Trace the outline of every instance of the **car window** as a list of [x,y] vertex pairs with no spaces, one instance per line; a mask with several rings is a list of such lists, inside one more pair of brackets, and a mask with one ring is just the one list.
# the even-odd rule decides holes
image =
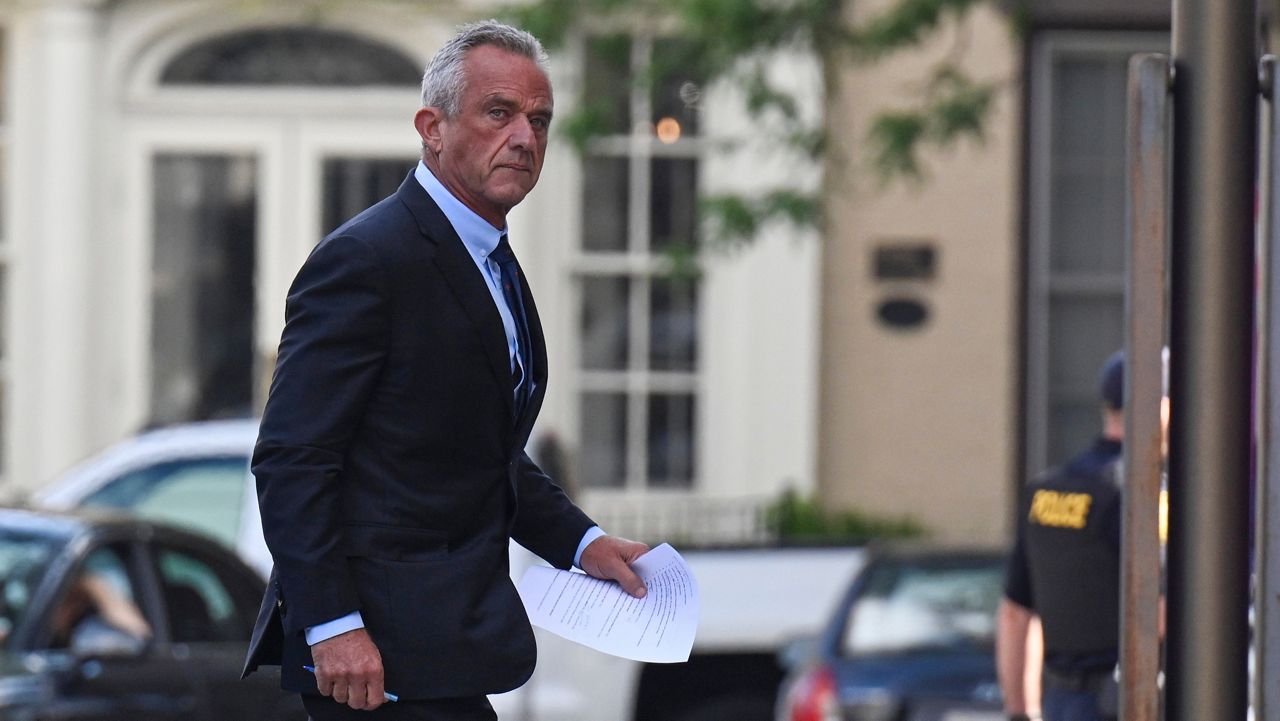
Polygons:
[[160,463],[132,471],[109,481],[83,501],[83,506],[127,509],[147,517],[165,521],[206,534],[233,548],[237,537],[249,460],[242,456],[225,457],[180,460]]
[[105,546],[91,551],[80,565],[71,572],[50,611],[47,624],[47,647],[56,649],[69,648],[81,653],[115,653],[140,651],[153,634],[153,626],[138,602],[140,596],[129,570],[129,552],[126,546]]
[[0,606],[0,646],[6,646],[11,634],[27,616],[31,610],[30,603],[36,589],[46,574],[51,560],[62,545],[62,540],[41,534],[33,534],[4,528],[0,533]]
[[958,647],[990,647],[994,639],[994,618],[1001,591],[1003,569],[999,559],[974,558],[933,561],[894,561],[878,564],[869,569],[863,591],[850,606],[843,637],[842,651],[846,656]]
[[176,642],[245,642],[251,628],[247,620],[237,607],[231,590],[232,582],[218,573],[213,565],[187,552],[171,549],[159,550],[157,556],[164,600],[169,621],[171,639]]

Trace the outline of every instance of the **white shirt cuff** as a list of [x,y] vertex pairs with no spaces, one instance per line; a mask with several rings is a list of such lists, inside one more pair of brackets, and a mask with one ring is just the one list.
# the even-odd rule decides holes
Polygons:
[[584,534],[577,548],[574,558],[574,566],[581,568],[580,562],[582,554],[591,543],[598,538],[607,535],[599,526],[591,526]]
[[305,629],[305,638],[308,645],[313,645],[346,632],[365,627],[359,611],[355,611],[343,617]]

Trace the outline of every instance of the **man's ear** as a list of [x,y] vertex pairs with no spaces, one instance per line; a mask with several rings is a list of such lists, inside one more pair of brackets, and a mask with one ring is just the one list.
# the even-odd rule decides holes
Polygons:
[[417,111],[414,117],[414,125],[425,147],[438,156],[443,148],[443,130],[442,126],[445,120],[444,112],[440,109],[433,107],[423,107]]

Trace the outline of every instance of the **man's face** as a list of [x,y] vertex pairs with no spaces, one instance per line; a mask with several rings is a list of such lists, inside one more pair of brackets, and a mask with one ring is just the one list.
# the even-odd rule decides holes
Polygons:
[[537,182],[544,158],[552,112],[553,98],[548,78],[532,59],[492,46],[480,46],[469,51],[464,60],[465,84],[457,116],[446,118],[438,108],[423,108],[414,121],[430,152],[425,154],[429,166],[443,184],[465,204],[496,227],[504,227],[506,213],[523,199]]

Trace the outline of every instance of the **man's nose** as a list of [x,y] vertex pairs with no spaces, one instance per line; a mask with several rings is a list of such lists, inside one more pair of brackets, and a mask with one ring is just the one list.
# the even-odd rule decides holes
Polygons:
[[530,120],[526,115],[517,115],[511,126],[511,133],[509,137],[509,145],[514,148],[525,150],[532,148],[535,141],[535,133]]

